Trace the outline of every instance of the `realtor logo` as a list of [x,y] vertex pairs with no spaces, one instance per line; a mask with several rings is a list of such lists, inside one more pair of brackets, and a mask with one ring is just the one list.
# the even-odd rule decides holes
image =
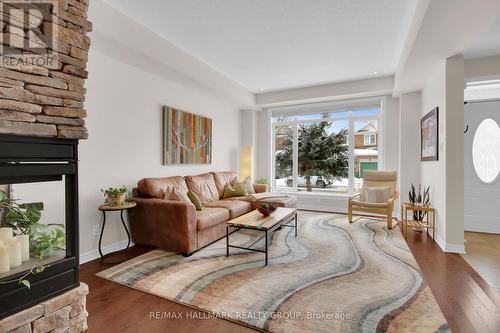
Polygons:
[[45,56],[54,52],[57,47],[57,12],[58,1],[43,0],[2,0],[0,3],[0,26],[1,30],[0,39],[0,54],[4,56],[18,56],[30,54],[36,54],[43,58],[47,59]]

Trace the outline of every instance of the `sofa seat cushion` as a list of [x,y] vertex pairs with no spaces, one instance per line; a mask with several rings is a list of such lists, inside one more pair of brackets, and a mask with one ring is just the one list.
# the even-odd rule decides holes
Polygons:
[[229,201],[234,200],[250,202],[251,203],[255,201],[251,196],[246,195],[244,196],[240,196],[232,197],[224,199],[224,201]]
[[203,204],[204,204],[219,200],[219,193],[216,186],[213,175],[210,173],[207,173],[194,176],[186,176],[185,178],[187,186],[190,190],[196,193]]
[[237,176],[235,172],[227,171],[229,172],[210,172],[213,176],[216,187],[219,195],[219,199],[222,199],[226,185],[231,185],[235,182],[237,181]]
[[210,203],[205,206],[208,207],[215,207],[224,208],[228,210],[230,219],[233,219],[237,217],[247,213],[253,210],[252,204],[250,202],[238,200],[228,200],[224,199],[226,200],[221,200]]
[[292,195],[280,195],[282,196],[277,196],[273,197],[258,199],[253,203],[254,207],[256,207],[261,204],[264,203],[271,203],[279,207],[295,208],[297,204],[297,197]]
[[197,218],[197,230],[203,230],[209,228],[222,222],[228,221],[230,217],[228,209],[223,208],[209,207],[204,207],[204,209],[196,212]]
[[153,198],[164,199],[165,193],[169,193],[173,190],[179,191],[185,193],[188,191],[188,188],[184,177],[180,176],[172,176],[174,177],[154,178],[145,178],[139,181],[137,189],[141,197],[148,198]]

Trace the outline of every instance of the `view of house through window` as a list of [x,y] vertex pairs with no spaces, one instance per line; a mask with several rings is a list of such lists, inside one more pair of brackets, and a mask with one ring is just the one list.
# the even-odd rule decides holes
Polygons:
[[364,108],[353,104],[348,108],[337,109],[332,106],[331,110],[314,113],[314,110],[305,113],[303,109],[295,114],[291,111],[284,114],[273,115],[274,155],[274,189],[285,191],[300,191],[330,193],[347,193],[360,190],[362,184],[362,180],[365,170],[378,170],[378,152],[380,113],[380,103],[372,103]]

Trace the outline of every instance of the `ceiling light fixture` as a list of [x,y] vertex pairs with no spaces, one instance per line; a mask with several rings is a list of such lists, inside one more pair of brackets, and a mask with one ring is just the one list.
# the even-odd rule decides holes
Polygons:
[[373,74],[376,75],[380,73],[378,71],[374,71]]
[[260,91],[264,91],[264,88],[260,88]]

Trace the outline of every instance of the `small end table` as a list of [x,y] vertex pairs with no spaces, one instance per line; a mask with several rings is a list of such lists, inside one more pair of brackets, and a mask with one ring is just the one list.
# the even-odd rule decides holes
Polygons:
[[[436,217],[436,212],[435,208],[427,206],[421,206],[415,205],[411,203],[403,203],[401,207],[402,207],[402,229],[406,239],[408,232],[408,227],[415,228],[421,228],[426,229],[426,235],[428,230],[428,229],[432,229],[432,235],[433,241],[435,241],[436,227],[435,229]],[[426,217],[424,221],[408,220],[408,211],[415,212],[425,212]],[[430,213],[432,216],[432,224],[430,223],[429,218]]]
[[[113,252],[103,255],[101,246],[102,238],[106,222],[106,212],[120,211],[120,216],[122,224],[127,234],[128,238],[128,242],[126,250],[129,248],[131,240],[130,234],[125,223],[123,216],[123,211],[134,208],[137,204],[134,202],[127,202],[119,206],[111,206],[105,204],[98,207],[98,211],[102,211],[103,215],[103,221],[99,239],[99,245],[98,249],[101,258],[100,259],[101,263],[104,263],[104,257],[109,255],[115,252]],[[119,262],[113,262],[109,264],[121,263]]]

